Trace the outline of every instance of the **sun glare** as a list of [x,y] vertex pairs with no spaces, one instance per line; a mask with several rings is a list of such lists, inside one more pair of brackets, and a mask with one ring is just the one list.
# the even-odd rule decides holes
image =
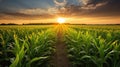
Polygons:
[[65,22],[66,21],[65,18],[57,18],[57,22],[61,24]]

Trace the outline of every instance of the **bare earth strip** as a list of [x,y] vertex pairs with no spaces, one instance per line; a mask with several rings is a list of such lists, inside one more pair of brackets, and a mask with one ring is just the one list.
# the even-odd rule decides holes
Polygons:
[[58,29],[57,36],[57,42],[55,46],[56,50],[55,55],[53,57],[53,65],[54,63],[53,67],[70,67],[70,65],[69,61],[67,57],[67,52],[65,43],[63,41],[63,28],[61,27],[62,26],[58,27],[57,31]]

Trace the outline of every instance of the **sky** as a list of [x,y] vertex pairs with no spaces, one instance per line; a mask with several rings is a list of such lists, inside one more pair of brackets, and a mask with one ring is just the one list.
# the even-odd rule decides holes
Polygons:
[[15,23],[19,24],[28,23],[47,23],[56,22],[56,20],[58,17],[62,17],[67,18],[66,21],[68,23],[86,24],[120,24],[120,0],[0,0],[0,23]]

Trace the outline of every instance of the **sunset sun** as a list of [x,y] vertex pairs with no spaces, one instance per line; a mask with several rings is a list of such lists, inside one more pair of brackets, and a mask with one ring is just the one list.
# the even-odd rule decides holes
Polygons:
[[65,18],[57,18],[57,22],[61,24],[64,23],[65,23],[66,19],[65,21]]

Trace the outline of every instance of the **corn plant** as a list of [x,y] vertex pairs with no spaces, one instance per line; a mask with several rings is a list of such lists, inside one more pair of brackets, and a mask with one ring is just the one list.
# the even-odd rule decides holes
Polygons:
[[[73,66],[74,67],[80,67],[78,66],[87,67],[92,67],[90,66],[99,67],[118,67],[120,64],[118,63],[120,63],[118,59],[120,59],[120,55],[119,50],[120,52],[119,47],[120,49],[119,41],[116,37],[112,36],[116,34],[116,32],[111,31],[113,30],[107,30],[107,28],[106,27],[100,30],[97,29],[97,26],[95,30],[94,29],[92,30],[85,27],[83,28],[75,28],[73,27],[67,31],[65,35],[66,35],[65,37],[65,41],[68,47],[68,57],[69,57],[71,62]],[[91,26],[90,28],[92,28]],[[117,32],[119,32],[118,30]]]
[[35,26],[36,27],[28,26],[17,26],[19,27],[15,26],[11,27],[9,26],[7,26],[0,29],[0,57],[1,57],[0,60],[0,66],[2,67],[6,66],[15,67],[33,67],[33,66],[37,67],[41,66],[39,67],[49,67],[50,65],[49,61],[51,58],[51,56],[54,51],[54,47],[53,43],[54,44],[56,39],[54,38],[56,38],[54,34],[56,33],[53,31],[52,31],[51,27],[47,26],[48,27],[41,26],[43,27]]

